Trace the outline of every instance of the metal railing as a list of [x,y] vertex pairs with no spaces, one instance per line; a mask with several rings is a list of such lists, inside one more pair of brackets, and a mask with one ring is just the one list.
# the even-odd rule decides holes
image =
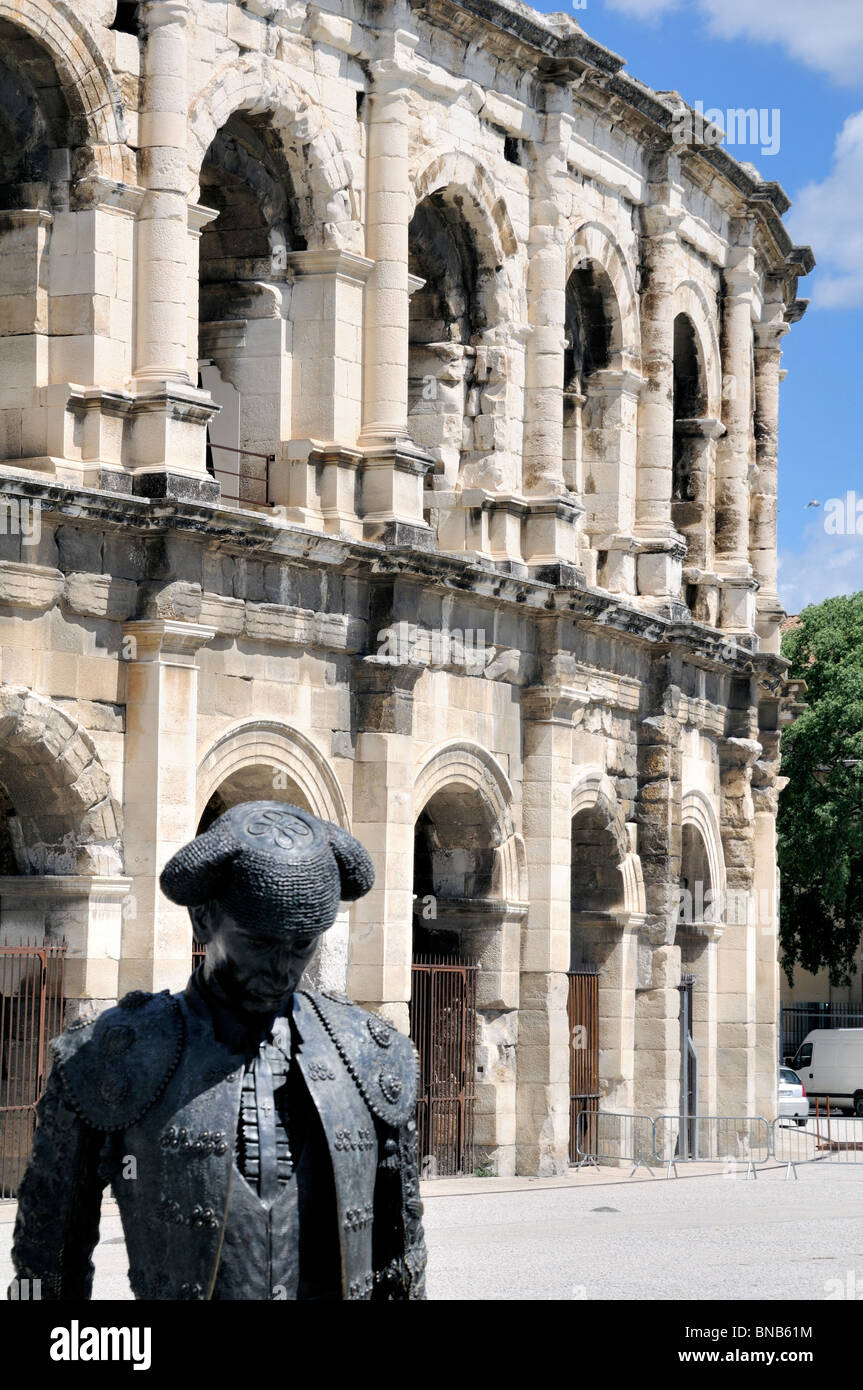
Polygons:
[[255,472],[241,466],[236,473],[213,466],[212,475],[220,484],[223,477],[235,482],[238,489],[237,493],[229,493],[222,490],[221,500],[236,502],[240,505],[252,505],[270,507],[274,505],[271,499],[271,468],[275,461],[275,453],[267,454],[208,441],[206,449],[232,453],[242,460],[249,458],[264,460],[263,471]]
[[789,1005],[781,1007],[781,1056],[793,1056],[810,1030],[821,1028],[828,1029],[851,1027],[863,1027],[863,1010],[859,1005],[840,1003],[813,1003],[809,1004]]
[[0,942],[0,1198],[14,1197],[28,1159],[36,1122],[35,1107],[42,1093],[50,1067],[49,1044],[63,1029],[65,942],[45,941],[12,946]]
[[576,1165],[578,1169],[588,1165],[599,1168],[599,1162],[632,1164],[632,1175],[641,1166],[649,1168],[654,1156],[654,1121],[650,1116],[593,1110],[581,1110],[576,1123]]
[[817,1099],[815,1114],[809,1116],[804,1125],[799,1125],[794,1119],[778,1118],[772,1124],[772,1151],[776,1162],[786,1165],[786,1179],[797,1176],[797,1166],[814,1162],[821,1162],[863,1166],[863,1117],[848,1117],[830,1113],[829,1100],[824,1112],[820,1111],[820,1103]]
[[708,1163],[728,1165],[746,1164],[746,1176],[757,1177],[756,1168],[769,1160],[771,1152],[769,1123],[764,1117],[666,1115],[657,1118],[654,1123],[654,1159],[666,1165],[667,1176],[673,1169],[676,1177],[678,1164]]

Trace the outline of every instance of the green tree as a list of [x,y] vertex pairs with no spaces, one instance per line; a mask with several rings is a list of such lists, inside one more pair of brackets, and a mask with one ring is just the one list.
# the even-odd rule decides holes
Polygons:
[[791,663],[790,677],[805,680],[807,709],[783,736],[782,773],[789,781],[779,800],[778,847],[781,882],[780,917],[781,963],[790,981],[795,962],[811,973],[827,967],[833,985],[849,983],[863,924],[863,594],[832,598],[802,611],[799,625],[784,634],[782,653]]

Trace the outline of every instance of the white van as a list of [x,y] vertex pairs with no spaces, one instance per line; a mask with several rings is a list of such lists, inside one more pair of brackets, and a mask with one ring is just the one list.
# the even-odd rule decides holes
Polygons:
[[803,1083],[810,1102],[818,1099],[823,1103],[829,1098],[831,1108],[844,1109],[863,1118],[863,1028],[811,1029],[799,1048],[790,1065]]

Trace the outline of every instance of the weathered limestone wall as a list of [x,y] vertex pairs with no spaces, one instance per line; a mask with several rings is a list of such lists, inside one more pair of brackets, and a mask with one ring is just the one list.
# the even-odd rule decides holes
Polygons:
[[[254,796],[295,801],[357,833],[375,858],[376,887],[329,932],[314,976],[408,1026],[422,874],[433,875],[431,939],[478,963],[475,1151],[499,1172],[558,1173],[568,1162],[570,1105],[567,973],[581,964],[599,969],[600,1103],[607,1109],[676,1113],[680,1102],[679,984],[692,973],[702,1112],[772,1112],[776,1050],[775,800],[782,682],[775,575],[776,444],[782,334],[803,313],[796,281],[813,263],[783,229],[784,194],[718,149],[679,146],[677,95],[649,93],[572,19],[465,0],[326,5],[147,0],[137,10],[138,34],[118,31],[111,0],[59,7],[46,0],[0,0],[0,103],[19,135],[0,156],[0,368],[0,930],[67,935],[71,1010],[99,1010],[125,989],[179,987],[191,962],[190,924],[158,894],[160,865],[208,817]],[[24,83],[24,114],[6,111],[14,83]],[[728,910],[726,887],[749,905]]]

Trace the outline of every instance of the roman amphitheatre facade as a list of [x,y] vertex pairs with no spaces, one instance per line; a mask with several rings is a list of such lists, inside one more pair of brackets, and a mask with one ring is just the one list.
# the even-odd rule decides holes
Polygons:
[[678,1114],[686,1050],[698,1055],[690,1103],[707,1115],[773,1114],[777,1055],[775,815],[780,727],[794,705],[779,655],[776,574],[777,425],[782,337],[804,310],[796,286],[813,261],[785,232],[785,193],[716,144],[680,142],[681,98],[646,88],[569,16],[540,15],[514,0],[359,0],[294,2],[0,0],[0,494],[0,781],[3,799],[0,928],[4,941],[66,939],[66,1016],[102,1010],[129,989],[182,988],[192,961],[190,922],[157,889],[163,862],[223,809],[253,798],[295,802],[353,831],[375,857],[376,887],[327,935],[315,978],[413,1030],[423,1055],[425,1102],[439,1111],[426,1146],[502,1173],[558,1173],[569,1162],[573,1105],[652,1115]]

